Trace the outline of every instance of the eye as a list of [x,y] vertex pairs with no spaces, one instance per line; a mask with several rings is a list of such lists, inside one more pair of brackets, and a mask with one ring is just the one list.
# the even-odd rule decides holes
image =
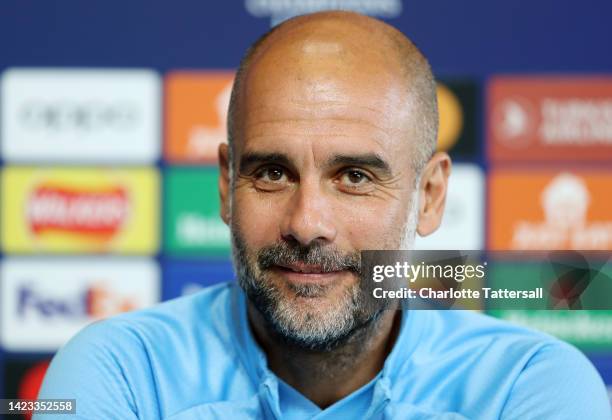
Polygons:
[[284,169],[280,167],[276,166],[272,166],[270,167],[266,167],[261,169],[257,171],[255,175],[257,179],[264,181],[273,182],[278,182],[282,180],[286,175]]
[[367,183],[372,180],[366,173],[360,170],[354,169],[349,169],[342,173],[340,179],[343,184],[349,186],[360,186]]
[[282,189],[290,183],[290,175],[286,169],[277,165],[271,165],[259,168],[253,175],[254,184],[256,188],[265,191],[275,191]]

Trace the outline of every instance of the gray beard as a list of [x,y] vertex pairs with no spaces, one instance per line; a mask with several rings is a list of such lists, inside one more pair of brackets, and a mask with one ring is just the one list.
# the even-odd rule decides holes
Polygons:
[[[375,330],[383,310],[386,309],[383,301],[374,301],[360,272],[360,253],[346,255],[332,248],[323,247],[317,244],[305,247],[295,243],[283,242],[261,249],[254,258],[249,255],[238,229],[232,228],[233,258],[238,281],[250,301],[261,314],[266,322],[269,330],[277,340],[292,348],[314,352],[329,352],[345,345],[365,339],[371,331]],[[312,265],[319,265],[330,271],[344,269],[354,272],[360,280],[346,289],[331,308],[318,308],[293,302],[294,298],[285,296],[268,276],[268,269],[274,265],[297,263]],[[297,285],[286,283],[296,298],[315,298],[328,294],[328,286],[318,285]]]

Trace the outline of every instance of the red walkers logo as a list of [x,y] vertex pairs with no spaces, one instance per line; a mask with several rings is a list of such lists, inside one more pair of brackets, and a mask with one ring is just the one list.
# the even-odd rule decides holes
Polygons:
[[126,221],[129,210],[129,201],[125,188],[115,187],[93,191],[85,191],[67,187],[60,187],[48,185],[41,185],[34,189],[27,201],[27,217],[31,230],[38,235],[49,233],[66,233],[94,237],[101,239],[108,239],[117,233]]

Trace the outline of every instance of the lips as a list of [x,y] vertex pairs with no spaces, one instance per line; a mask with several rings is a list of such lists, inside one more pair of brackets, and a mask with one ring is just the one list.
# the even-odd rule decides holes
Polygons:
[[297,273],[304,274],[324,274],[333,273],[336,271],[325,271],[321,265],[310,265],[299,263],[293,264],[283,264],[278,266],[279,268]]
[[330,285],[344,277],[349,272],[346,270],[327,270],[321,265],[313,265],[301,264],[283,264],[273,266],[272,270],[278,274],[282,278],[292,284],[297,285],[301,284],[304,285],[308,284],[321,286]]

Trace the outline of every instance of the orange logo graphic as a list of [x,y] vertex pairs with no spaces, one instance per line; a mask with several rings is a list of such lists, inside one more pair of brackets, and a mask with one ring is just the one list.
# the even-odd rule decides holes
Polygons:
[[86,299],[87,314],[96,319],[102,319],[119,313],[131,311],[137,309],[140,305],[128,296],[122,296],[109,289],[109,288],[102,283],[98,284],[94,284],[91,288],[87,290]]
[[535,173],[493,172],[490,184],[490,230],[489,244],[492,249],[537,250],[564,249],[603,250],[612,249],[612,203],[609,199],[609,187],[612,183],[612,173]]
[[234,73],[230,72],[186,72],[170,74],[166,80],[166,124],[165,157],[168,161],[185,162],[215,162],[217,158],[217,150],[220,143],[227,141],[226,121]]

